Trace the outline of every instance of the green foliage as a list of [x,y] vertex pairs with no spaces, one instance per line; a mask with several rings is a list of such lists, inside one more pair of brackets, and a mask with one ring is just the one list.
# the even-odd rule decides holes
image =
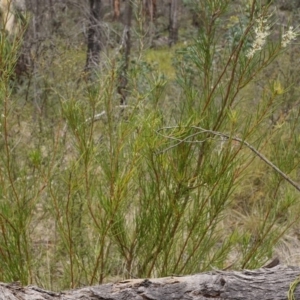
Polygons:
[[165,76],[166,76],[170,79],[174,79],[175,77],[175,71],[172,65],[172,59],[174,55],[175,49],[175,48],[169,49],[171,48],[164,47],[166,48],[161,48],[156,50],[150,49],[145,51],[144,55],[147,62],[153,66],[153,69],[158,68],[160,72],[163,72]]
[[[204,16],[204,25],[194,40],[171,51],[159,50],[154,58],[154,50],[136,55],[131,61],[128,80],[128,105],[120,107],[118,93],[118,57],[109,54],[97,80],[92,83],[82,79],[77,82],[78,62],[84,63],[81,55],[54,59],[54,70],[50,70],[45,62],[45,74],[35,79],[45,98],[48,115],[38,115],[34,105],[27,104],[20,115],[20,92],[12,93],[8,74],[12,74],[18,51],[18,43],[9,46],[12,50],[8,52],[4,41],[0,46],[2,52],[0,93],[2,98],[0,181],[0,256],[2,263],[0,281],[20,280],[25,284],[33,283],[56,290],[122,278],[160,276],[194,273],[231,265],[235,268],[257,268],[270,258],[277,243],[299,218],[298,191],[287,182],[286,178],[268,165],[263,157],[268,157],[287,177],[296,178],[299,164],[299,115],[294,101],[285,97],[292,82],[288,80],[284,83],[281,77],[265,79],[265,72],[272,70],[272,62],[279,61],[284,49],[279,42],[266,40],[259,49],[253,47],[256,39],[256,18],[267,19],[267,7],[258,9],[254,4],[232,42],[228,44],[228,36],[232,33],[230,25],[224,32],[224,24],[230,10],[229,1],[202,1],[207,6],[198,8]],[[158,58],[160,67],[158,71],[148,63]],[[172,58],[174,64],[163,65]],[[28,93],[33,93],[34,88],[29,86]],[[289,110],[284,104],[289,100]]]

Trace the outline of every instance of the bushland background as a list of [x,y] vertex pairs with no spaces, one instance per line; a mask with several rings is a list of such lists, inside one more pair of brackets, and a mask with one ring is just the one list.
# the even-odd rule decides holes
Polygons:
[[299,264],[300,233],[299,170],[299,63],[300,55],[297,37],[290,34],[299,27],[299,1],[217,0],[210,1],[176,0],[169,1],[29,0],[17,24],[19,30],[13,34],[6,31],[4,19],[0,43],[1,140],[0,145],[0,280],[36,284],[47,289],[58,290],[130,278],[189,274],[214,269],[258,268],[276,254],[286,264]]

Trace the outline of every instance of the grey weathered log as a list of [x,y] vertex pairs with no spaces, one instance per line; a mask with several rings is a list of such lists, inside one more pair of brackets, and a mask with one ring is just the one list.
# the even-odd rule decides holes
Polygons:
[[[33,286],[23,287],[15,283],[10,284],[0,283],[0,299],[18,300],[22,299],[31,300],[57,299],[66,300],[77,299],[94,300],[98,299],[107,300],[126,300],[130,299],[141,300],[149,299],[153,300],[160,299],[184,300],[225,299],[243,299],[268,300],[287,299],[287,295],[291,283],[300,276],[300,268],[288,266],[279,265],[272,268],[261,268],[256,270],[232,271],[216,271],[180,277],[173,276],[162,278],[125,280],[120,282],[88,287],[57,293],[44,290]],[[300,288],[296,287],[294,295],[296,299],[300,299]]]

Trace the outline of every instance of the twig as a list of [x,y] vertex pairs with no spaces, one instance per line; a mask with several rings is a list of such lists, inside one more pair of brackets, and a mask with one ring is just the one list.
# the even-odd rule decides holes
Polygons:
[[[94,115],[94,116],[89,118],[85,120],[85,123],[88,123],[97,121],[101,119],[101,117],[103,117],[106,113],[106,112],[104,109],[103,111],[99,113]],[[119,105],[115,107],[123,109],[128,107],[128,105]]]
[[180,139],[169,136],[164,135],[159,132],[160,131],[166,129],[173,129],[178,128],[178,126],[175,126],[171,127],[165,127],[157,131],[160,135],[165,137],[171,139],[179,141],[178,143],[164,150],[165,151],[169,150],[183,142],[195,143],[204,142],[202,141],[188,141],[186,140],[202,133],[206,133],[221,137],[227,139],[233,140],[238,142],[246,146],[253,152],[262,160],[274,170],[278,173],[287,181],[299,191],[300,191],[300,186],[290,178],[282,171],[255,148],[250,144],[244,140],[236,137],[231,137],[230,135],[222,133],[217,131],[209,130],[199,127],[195,126],[191,126],[190,128],[199,130],[199,132],[193,134],[184,139],[180,140]]

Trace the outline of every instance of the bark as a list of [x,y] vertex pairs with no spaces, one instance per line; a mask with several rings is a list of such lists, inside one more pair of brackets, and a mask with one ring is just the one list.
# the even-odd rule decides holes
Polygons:
[[[245,270],[240,272],[232,271],[216,271],[187,276],[179,277],[174,276],[162,278],[125,280],[120,282],[88,287],[57,293],[44,290],[33,286],[23,287],[16,283],[8,284],[0,283],[0,299],[20,300],[24,299],[28,300],[33,299],[45,300],[56,299],[66,300],[67,299],[79,299],[94,300],[98,299],[107,300],[135,299],[138,300],[149,299],[154,300],[158,299],[171,300],[202,300],[214,298],[220,299],[249,300],[263,299],[266,300],[286,300],[290,285],[295,279],[299,278],[300,272],[300,267],[295,267],[278,265],[272,268],[263,268],[251,271]],[[294,292],[295,299],[300,299],[300,288],[297,286]]]
[[87,58],[86,63],[85,70],[88,74],[93,69],[94,69],[98,66],[99,66],[100,61],[101,39],[100,23],[101,15],[100,17],[101,9],[101,0],[89,0],[90,9],[89,24],[88,30],[87,53]]
[[155,22],[155,21],[157,14],[157,4],[156,0],[143,0],[143,13],[147,18],[148,16],[151,22]]
[[113,0],[113,4],[114,16],[113,18],[114,20],[118,20],[120,17],[120,0]]
[[147,2],[147,9],[146,7],[147,12],[146,16],[147,16],[149,20],[148,25],[149,46],[153,46],[153,40],[155,36],[155,29],[157,13],[157,5],[156,0],[146,0]]
[[119,82],[117,90],[121,98],[120,102],[121,106],[126,104],[127,92],[128,76],[128,72],[129,64],[131,45],[131,25],[132,13],[133,7],[132,0],[127,0],[126,6],[125,19],[125,23],[122,40],[121,50],[122,56],[123,54],[122,60],[122,64],[120,68]]
[[156,0],[152,0],[152,18],[153,22],[154,22],[157,16],[157,4]]
[[170,5],[169,16],[169,46],[173,46],[172,45],[177,43],[178,39],[178,0],[170,0],[169,7]]

